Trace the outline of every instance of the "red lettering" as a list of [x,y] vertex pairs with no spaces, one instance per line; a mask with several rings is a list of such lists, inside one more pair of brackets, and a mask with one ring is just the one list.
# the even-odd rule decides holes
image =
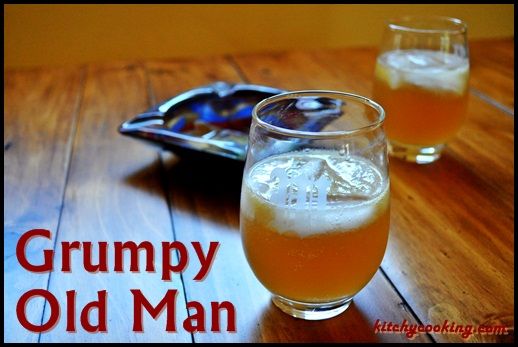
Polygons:
[[81,249],[81,245],[79,241],[75,241],[73,242],[61,242],[62,246],[62,267],[61,271],[66,272],[70,272],[71,270],[71,263],[70,256],[71,250],[75,250],[73,249],[79,250]]
[[27,243],[34,237],[41,236],[51,240],[51,231],[44,229],[33,229],[26,232],[22,235],[18,241],[16,248],[16,255],[18,260],[22,267],[29,271],[40,273],[52,271],[53,267],[52,259],[53,255],[53,250],[44,250],[44,263],[41,265],[34,265],[30,263],[27,259],[26,254],[26,249]]
[[[167,281],[171,281],[171,272],[182,272],[185,268],[187,264],[188,260],[188,253],[186,248],[182,243],[178,241],[170,242],[162,242],[163,263],[162,266],[162,280]],[[171,250],[175,248],[178,252],[178,265],[171,265]]]
[[175,309],[177,290],[170,289],[156,307],[154,307],[149,303],[139,289],[131,289],[134,301],[134,313],[133,332],[143,332],[143,313],[142,308],[144,307],[149,314],[156,320],[164,308],[168,308],[167,309],[166,332],[176,332]]
[[119,272],[123,272],[123,253],[124,249],[130,249],[130,271],[135,272],[139,271],[138,251],[143,248],[146,252],[146,272],[155,272],[154,263],[154,248],[152,244],[148,241],[143,241],[137,246],[135,242],[131,241],[123,242],[114,242],[115,252],[115,260],[114,271]]
[[213,263],[215,256],[217,250],[219,246],[219,242],[210,242],[209,249],[206,258],[204,255],[200,242],[191,242],[195,250],[200,262],[201,267],[197,275],[193,279],[197,281],[202,281],[206,276],[210,269]]
[[374,332],[376,333],[380,333],[381,329],[381,326],[380,319],[377,319],[374,325]]
[[[59,304],[57,300],[49,291],[42,289],[32,289],[21,296],[17,304],[16,309],[16,314],[19,321],[22,326],[26,329],[32,332],[45,332],[51,329],[57,322],[59,318],[60,313],[60,309]],[[50,310],[50,316],[48,320],[45,324],[39,325],[35,325],[28,321],[26,314],[25,309],[27,302],[35,296],[40,296],[44,298],[49,304]]]
[[211,330],[213,332],[220,332],[220,309],[225,309],[227,312],[227,332],[236,332],[236,318],[235,307],[230,301],[224,301],[220,303],[216,302],[211,302],[212,319]]
[[[201,303],[195,301],[187,302],[188,318],[183,322],[183,326],[186,331],[191,333],[196,332],[205,332],[205,311]],[[190,309],[196,309],[195,314],[191,315],[190,313]]]
[[[81,313],[80,319],[82,327],[88,332],[94,333],[95,332],[107,332],[106,319],[106,303],[107,291],[103,290],[98,292],[98,300],[88,303],[83,309]],[[89,314],[92,309],[98,309],[98,321],[97,325],[92,325],[89,321]]]
[[71,290],[66,292],[67,302],[67,320],[66,331],[69,332],[74,332],[76,331],[75,324],[75,294],[76,294],[75,290]]
[[83,254],[84,267],[86,271],[91,272],[98,272],[96,271],[106,272],[108,271],[107,264],[107,254],[108,242],[99,242],[99,261],[97,265],[92,265],[92,244],[89,242],[84,242],[83,245],[84,249]]

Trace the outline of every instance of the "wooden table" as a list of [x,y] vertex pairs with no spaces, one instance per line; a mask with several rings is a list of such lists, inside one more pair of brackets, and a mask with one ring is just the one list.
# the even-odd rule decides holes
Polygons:
[[[472,71],[468,120],[437,163],[421,166],[391,159],[392,212],[389,244],[381,267],[371,282],[360,292],[347,312],[330,320],[315,322],[297,320],[279,311],[270,301],[268,293],[254,277],[244,258],[239,236],[239,197],[242,171],[233,167],[209,166],[202,162],[193,163],[116,133],[119,124],[156,103],[185,90],[219,80],[269,85],[286,89],[334,89],[370,96],[376,49],[352,48],[306,52],[297,51],[178,60],[121,62],[72,67],[5,71],[4,88],[4,281],[4,341],[42,342],[59,341],[251,342],[256,341],[411,341],[401,334],[375,334],[374,327],[376,320],[398,323],[441,324],[446,320],[460,324],[506,325],[512,333],[506,336],[474,335],[467,341],[509,341],[514,339],[514,39],[471,42]],[[73,252],[71,273],[61,272],[61,241],[83,241],[107,241],[112,248],[114,241],[151,241],[159,251],[161,241],[201,242],[206,250],[211,240],[221,244],[213,267],[204,281],[192,281],[197,271],[196,258],[182,275],[175,274],[171,282],[162,281],[159,273],[113,272],[113,257],[108,272],[92,274],[84,270],[81,251]],[[48,289],[62,303],[60,323],[47,333],[32,333],[20,326],[14,310],[21,295],[33,288]],[[231,301],[237,309],[237,332],[204,333],[188,334],[180,324],[187,316],[185,301],[197,300],[210,309],[210,301]],[[65,291],[77,290],[77,310],[96,298],[98,289],[108,291],[108,332],[92,334],[82,330],[76,311],[77,333],[66,333]],[[168,289],[178,289],[176,313],[178,332],[165,333],[165,313],[156,321],[144,312],[144,333],[133,333],[132,288],[140,288],[150,302],[157,305]],[[35,227],[52,230],[52,240],[36,238],[27,246],[28,260],[42,264],[44,249],[56,249],[54,271],[34,274],[22,268],[14,253],[20,235]],[[34,299],[26,306],[27,318],[35,324],[47,321],[51,311],[42,299]],[[465,341],[457,334],[421,334],[412,341]]]

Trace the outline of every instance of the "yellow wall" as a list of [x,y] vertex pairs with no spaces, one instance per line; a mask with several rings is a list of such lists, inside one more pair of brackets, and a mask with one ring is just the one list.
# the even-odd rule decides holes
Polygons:
[[108,60],[198,56],[242,52],[269,51],[297,48],[304,49],[358,45],[377,45],[381,36],[383,19],[404,14],[436,14],[461,18],[468,23],[470,38],[511,37],[514,32],[514,5],[428,5],[4,5],[4,67],[18,67],[44,65],[65,65]]

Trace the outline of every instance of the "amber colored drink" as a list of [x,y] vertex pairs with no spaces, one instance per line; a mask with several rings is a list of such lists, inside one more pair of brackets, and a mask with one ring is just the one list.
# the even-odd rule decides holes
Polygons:
[[469,63],[467,59],[455,55],[442,52],[416,49],[392,51],[382,54],[377,61],[373,96],[375,100],[383,106],[386,112],[385,128],[389,141],[401,144],[419,146],[433,146],[443,144],[453,137],[461,127],[465,117],[468,99],[468,81]]
[[273,293],[292,300],[309,303],[328,302],[354,295],[369,282],[379,267],[386,249],[389,227],[389,185],[376,168],[365,159],[344,156],[332,151],[291,152],[268,158],[255,164],[244,178],[241,211],[241,229],[244,248],[249,264],[262,284]]

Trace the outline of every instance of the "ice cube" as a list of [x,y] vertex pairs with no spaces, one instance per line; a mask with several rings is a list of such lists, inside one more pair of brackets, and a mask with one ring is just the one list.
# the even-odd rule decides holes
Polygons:
[[354,230],[371,221],[388,207],[388,183],[383,181],[383,176],[375,166],[367,160],[359,157],[340,155],[338,151],[312,150],[305,152],[293,152],[271,157],[258,163],[251,169],[246,181],[242,208],[244,213],[253,217],[253,208],[248,201],[255,200],[255,205],[265,204],[272,210],[272,218],[269,222],[274,230],[281,232],[294,232],[303,237],[326,232]]
[[411,84],[428,89],[441,91],[441,90],[454,92],[461,94],[466,90],[469,70],[469,61],[465,58],[444,52],[425,50],[400,50],[385,53],[379,58],[376,70],[377,77],[386,81],[392,89],[398,88],[405,84]]

